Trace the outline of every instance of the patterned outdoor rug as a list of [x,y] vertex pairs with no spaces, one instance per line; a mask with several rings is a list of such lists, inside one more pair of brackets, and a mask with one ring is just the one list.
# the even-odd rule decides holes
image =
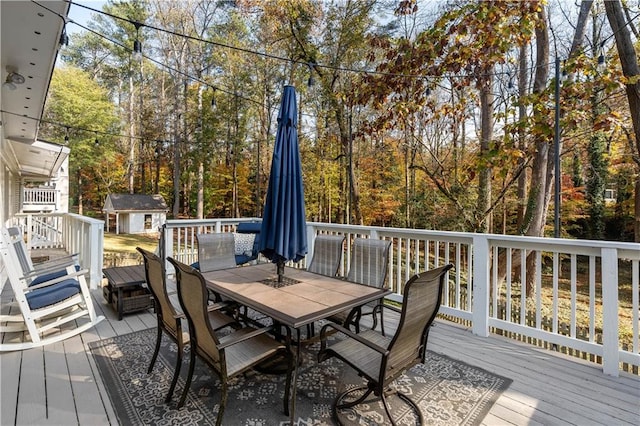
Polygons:
[[[188,368],[188,355],[185,355],[180,377],[170,405],[163,402],[170,384],[177,347],[164,336],[159,356],[152,374],[146,373],[155,343],[155,328],[91,343],[90,347],[120,423],[124,425],[206,425],[215,424],[220,397],[218,377],[202,362],[198,359],[192,384],[184,408],[176,409],[184,384]],[[478,425],[498,398],[512,381],[429,350],[426,365],[419,364],[394,384],[418,404],[428,425]],[[331,406],[337,394],[343,390],[364,383],[352,370],[336,359],[317,364],[316,358],[319,343],[303,349],[303,361],[299,370],[295,425],[332,425]],[[231,381],[223,424],[260,426],[289,424],[289,418],[282,413],[285,376],[260,374],[252,371]],[[385,422],[384,410],[380,401],[370,401],[353,409],[341,411],[338,416],[344,424],[377,425]],[[412,411],[396,396],[388,398],[392,408],[392,414],[399,425],[414,425],[417,421]]]

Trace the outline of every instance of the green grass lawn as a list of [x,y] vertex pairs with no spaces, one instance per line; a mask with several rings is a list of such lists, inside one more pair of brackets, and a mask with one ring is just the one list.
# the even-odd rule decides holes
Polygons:
[[110,253],[132,253],[136,254],[136,247],[139,246],[150,251],[154,252],[158,245],[158,237],[154,234],[149,235],[137,234],[122,234],[104,233],[104,250],[105,254]]

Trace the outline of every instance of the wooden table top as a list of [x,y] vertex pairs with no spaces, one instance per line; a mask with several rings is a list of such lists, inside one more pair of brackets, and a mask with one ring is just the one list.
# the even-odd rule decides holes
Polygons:
[[209,287],[220,294],[265,314],[277,321],[294,328],[298,328],[343,311],[383,297],[391,292],[386,289],[380,289],[317,274],[294,268],[285,268],[285,278],[299,281],[296,283],[276,288],[260,281],[276,277],[276,264],[264,263],[203,273]]
[[111,285],[116,288],[131,285],[142,284],[146,282],[146,278],[145,274],[144,265],[134,265],[130,266],[111,267],[103,269],[103,273]]

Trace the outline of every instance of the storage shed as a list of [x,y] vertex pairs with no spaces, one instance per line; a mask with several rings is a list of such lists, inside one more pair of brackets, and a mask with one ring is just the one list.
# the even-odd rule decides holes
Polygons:
[[114,216],[115,224],[115,233],[141,234],[142,233],[155,233],[165,223],[168,207],[163,197],[158,194],[154,195],[142,194],[108,194],[103,209],[105,215],[106,227],[108,233],[110,229],[110,218]]

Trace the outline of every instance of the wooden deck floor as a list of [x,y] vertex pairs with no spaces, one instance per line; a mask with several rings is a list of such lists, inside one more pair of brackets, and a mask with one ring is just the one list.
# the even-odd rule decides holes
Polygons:
[[[498,337],[480,338],[460,327],[439,320],[430,333],[428,348],[512,379],[513,383],[502,395],[484,420],[485,425],[640,425],[640,378],[623,372],[618,378],[603,375],[600,366]],[[106,304],[99,289],[93,293],[97,308],[107,319],[93,329],[71,339],[45,347],[18,352],[0,354],[1,400],[0,398],[1,425],[106,425],[118,423],[93,359],[86,349],[88,342],[123,334],[155,326],[155,316],[148,312],[127,315],[119,322],[116,313]]]

